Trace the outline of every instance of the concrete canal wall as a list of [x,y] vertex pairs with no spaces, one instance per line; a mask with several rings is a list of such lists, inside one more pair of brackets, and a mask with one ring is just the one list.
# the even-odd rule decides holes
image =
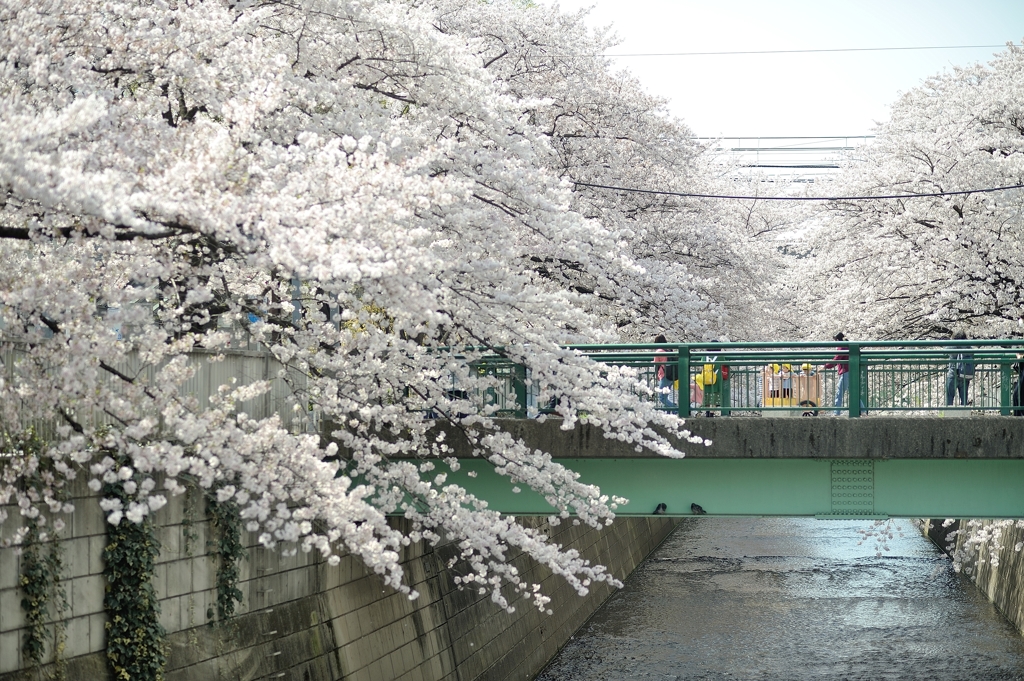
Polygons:
[[[532,678],[613,591],[601,585],[582,599],[559,578],[521,556],[513,561],[530,582],[540,582],[552,600],[553,615],[540,614],[527,600],[519,600],[514,614],[508,614],[474,591],[457,589],[446,565],[457,553],[455,546],[409,547],[402,558],[409,582],[422,595],[414,602],[387,587],[355,559],[347,558],[333,567],[307,553],[288,558],[256,546],[248,534],[249,558],[241,563],[238,585],[244,596],[237,615],[224,623],[208,620],[208,610],[215,609],[217,559],[207,548],[211,533],[202,501],[179,496],[156,514],[162,548],[155,572],[155,584],[162,608],[161,621],[167,632],[167,681],[280,679],[284,681],[415,681]],[[83,484],[72,494],[78,507],[60,543],[64,566],[59,580],[68,602],[63,612],[65,679],[110,680],[105,654],[103,549],[107,542],[106,526],[95,497]],[[523,522],[542,529],[556,542],[577,549],[586,559],[606,565],[623,579],[673,530],[677,521],[665,518],[621,518],[602,532],[566,523],[553,527],[541,518],[523,518]],[[0,681],[26,681],[40,678],[20,652],[26,626],[19,581],[22,559],[12,548],[0,549]],[[52,620],[60,609],[50,606],[46,660],[54,662]],[[17,510],[8,508],[12,516],[3,527],[6,535],[17,521]]]
[[[1019,631],[1024,632],[1024,551],[1014,550],[1017,544],[1024,542],[1024,529],[1017,528],[1015,524],[1002,530],[998,548],[985,547],[963,567],[980,590],[985,593],[997,608]],[[946,550],[949,543],[946,538],[950,531],[955,530],[965,521],[960,521],[947,529],[942,527],[942,520],[933,519],[928,521],[927,534],[941,549]],[[964,536],[957,535],[955,544],[957,549],[964,549]]]
[[[1020,631],[1024,632],[1024,551],[1015,551],[1015,545],[1024,542],[1024,530],[1014,525],[1003,529],[998,549],[984,548],[970,564],[970,576],[980,590],[984,592],[995,605]],[[957,548],[963,548],[964,537],[958,535]]]

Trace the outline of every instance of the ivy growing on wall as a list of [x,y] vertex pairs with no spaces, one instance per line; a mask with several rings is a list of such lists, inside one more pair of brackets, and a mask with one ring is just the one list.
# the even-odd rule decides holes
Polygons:
[[[243,595],[238,586],[240,560],[247,558],[247,552],[241,540],[241,520],[237,504],[231,500],[218,501],[215,488],[207,494],[207,506],[212,528],[211,549],[218,558],[216,615],[219,620],[226,620],[234,615],[236,604],[241,602]],[[207,618],[213,620],[214,614],[212,606],[207,613]]]
[[[19,586],[22,596],[21,604],[27,624],[22,643],[22,652],[26,660],[38,670],[44,659],[47,640],[47,619],[53,614],[53,638],[54,666],[50,678],[61,681],[67,677],[64,653],[66,639],[64,619],[68,605],[65,588],[61,579],[63,568],[63,548],[59,534],[64,522],[58,519],[51,523],[49,532],[41,516],[26,516],[26,524],[21,541],[21,563]],[[14,436],[3,432],[2,443],[9,463],[14,457],[27,473],[22,479],[22,488],[28,495],[37,494],[43,477],[52,476],[53,460],[45,456],[45,445],[33,430]],[[54,500],[59,508],[65,500],[65,490],[60,487]]]
[[[104,607],[107,614],[107,656],[113,678],[119,681],[162,681],[166,662],[166,633],[159,622],[160,606],[153,582],[154,569],[161,547],[151,515],[145,514],[140,522],[134,522],[125,514],[116,513],[118,524],[107,524],[108,543],[103,552],[105,585]],[[63,546],[53,531],[63,528],[59,520],[48,527],[41,522],[28,524],[23,532],[20,584],[26,624],[22,650],[25,658],[39,669],[46,656],[50,621],[53,621],[53,650],[56,663],[50,673],[51,678],[60,681],[66,680],[66,666],[63,659],[66,637],[63,619],[68,606],[66,592],[60,577],[64,567]],[[218,559],[216,604],[207,613],[209,618],[223,621],[232,618],[244,595],[238,587],[241,560],[248,558],[242,539],[242,523],[237,505],[231,498],[218,502],[216,488],[206,493],[207,511],[210,522],[209,552]],[[136,501],[137,473],[104,483],[102,490],[105,508],[129,509]],[[33,436],[14,440],[1,431],[6,451],[18,451],[34,457],[41,475],[45,475],[45,445]],[[198,535],[195,524],[195,495],[203,493],[190,487],[183,521],[184,551],[191,558]],[[119,461],[117,469],[130,471],[126,461]],[[31,484],[32,477],[24,477],[24,484]]]
[[[123,519],[116,525],[108,524],[108,544],[104,551],[106,585],[104,603],[107,614],[107,657],[115,678],[119,681],[161,681],[166,662],[165,631],[158,621],[160,608],[153,584],[153,571],[161,547],[149,515],[138,523]],[[118,499],[124,508],[128,508],[134,498],[125,490],[125,482],[120,480],[103,486],[104,499]]]
[[21,559],[21,570],[19,584],[23,596],[21,603],[27,625],[22,644],[22,652],[26,660],[37,667],[42,663],[45,653],[47,634],[46,622],[55,585],[59,580],[61,565],[60,550],[56,542],[49,542],[49,553],[40,541],[39,532],[33,523],[23,539]]

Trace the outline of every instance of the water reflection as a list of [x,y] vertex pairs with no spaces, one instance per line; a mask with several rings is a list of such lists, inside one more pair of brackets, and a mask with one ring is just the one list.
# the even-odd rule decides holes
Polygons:
[[858,530],[870,525],[860,521],[821,521],[810,519],[752,519],[689,518],[537,678],[543,681],[583,681],[628,679],[691,680],[862,679],[979,680],[1024,679],[1024,639],[965,578],[953,572],[948,561],[907,521],[893,521],[898,533],[880,558],[873,540],[862,543]]

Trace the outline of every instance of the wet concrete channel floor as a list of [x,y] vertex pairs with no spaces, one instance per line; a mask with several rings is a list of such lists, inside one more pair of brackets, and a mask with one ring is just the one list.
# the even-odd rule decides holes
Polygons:
[[891,520],[894,537],[879,558],[875,539],[864,540],[859,530],[872,527],[871,521],[824,520],[789,518],[688,518],[569,643],[538,677],[539,681],[593,681],[629,679],[672,681],[756,681],[828,679],[855,681],[897,680],[960,681],[1024,680],[1024,638],[965,576],[954,572],[950,561],[907,520]]

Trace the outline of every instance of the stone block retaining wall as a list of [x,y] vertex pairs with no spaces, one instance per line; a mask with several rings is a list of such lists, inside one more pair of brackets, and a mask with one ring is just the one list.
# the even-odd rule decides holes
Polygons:
[[[527,580],[542,583],[554,615],[541,614],[525,599],[515,602],[516,611],[510,615],[473,590],[458,590],[446,565],[458,552],[453,545],[407,547],[403,559],[408,581],[421,595],[415,602],[383,585],[379,577],[348,556],[333,568],[310,553],[287,558],[255,545],[254,536],[243,535],[249,542],[249,558],[241,564],[239,586],[245,596],[236,616],[227,622],[211,622],[206,613],[215,608],[217,558],[208,552],[209,527],[203,501],[182,496],[174,499],[156,515],[162,549],[155,573],[155,588],[161,600],[161,622],[167,631],[167,681],[231,680],[334,681],[416,681],[532,678],[613,591],[601,585],[582,599],[559,578],[521,556],[513,560]],[[79,484],[71,492],[78,508],[63,535],[64,572],[61,579],[69,602],[63,620],[67,636],[64,655],[68,679],[109,680],[105,655],[103,549],[106,544],[105,522],[95,495]],[[621,518],[603,532],[567,523],[552,527],[543,518],[522,518],[522,522],[543,529],[555,542],[576,548],[585,558],[607,566],[623,580],[672,530],[678,521],[666,518]],[[18,585],[20,558],[14,549],[0,549],[0,681],[34,681],[38,677],[21,656],[25,622]],[[18,521],[16,509],[8,509],[12,516],[3,527],[6,537]],[[53,660],[52,639],[46,654]]]

